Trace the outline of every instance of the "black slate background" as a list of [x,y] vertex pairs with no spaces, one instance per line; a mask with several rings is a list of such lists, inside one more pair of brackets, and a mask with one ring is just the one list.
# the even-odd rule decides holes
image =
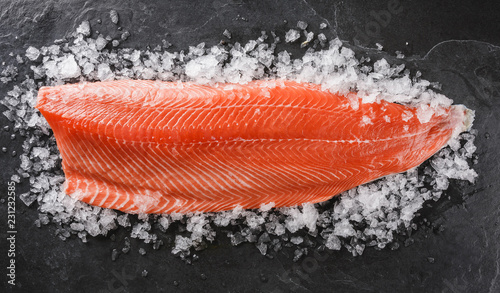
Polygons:
[[[292,262],[293,251],[284,249],[273,259],[264,258],[253,245],[231,246],[225,237],[221,237],[205,251],[199,253],[200,259],[190,266],[172,255],[166,246],[157,251],[139,241],[132,241],[132,251],[111,262],[112,248],[121,249],[126,231],[115,231],[115,241],[103,237],[93,238],[86,244],[73,238],[63,242],[54,235],[56,227],[36,228],[33,223],[38,215],[35,205],[27,209],[21,201],[17,201],[16,286],[7,285],[6,203],[0,204],[0,226],[1,292],[423,292],[500,292],[500,200],[498,196],[500,173],[498,152],[500,96],[500,11],[494,1],[369,1],[229,1],[89,1],[77,0],[25,1],[3,0],[0,6],[0,63],[17,64],[8,53],[23,54],[29,45],[37,46],[48,45],[72,31],[84,20],[89,20],[93,29],[113,36],[128,29],[132,36],[121,46],[139,48],[161,44],[161,39],[166,39],[174,45],[170,50],[180,50],[204,41],[211,46],[223,39],[222,33],[227,27],[233,35],[232,42],[244,42],[259,36],[261,30],[273,30],[281,36],[299,20],[307,21],[316,33],[321,22],[330,23],[325,33],[329,37],[337,36],[354,47],[359,54],[382,55],[372,50],[376,41],[382,44],[390,62],[399,62],[393,57],[398,50],[406,54],[408,68],[422,70],[424,78],[441,83],[444,94],[476,111],[475,127],[479,132],[477,142],[479,162],[475,167],[480,176],[474,186],[459,182],[452,183],[444,199],[425,208],[423,215],[431,222],[412,235],[413,244],[394,251],[367,249],[361,257],[353,257],[346,251],[312,254],[296,263]],[[20,154],[21,136],[11,141],[9,130],[0,132],[0,147],[7,147],[9,152],[0,154],[0,195],[6,199],[7,183],[19,164],[18,158],[9,155],[14,149]],[[120,16],[121,32],[109,20],[109,9],[116,9]],[[282,44],[279,49],[286,49],[298,56],[305,51]],[[27,182],[16,186],[18,195],[29,188]],[[13,86],[0,84],[0,98]],[[2,114],[1,127],[11,124]],[[138,247],[144,247],[148,254],[140,256]],[[28,69],[20,67],[20,76],[28,73]],[[144,268],[149,272],[147,278],[140,275]]]

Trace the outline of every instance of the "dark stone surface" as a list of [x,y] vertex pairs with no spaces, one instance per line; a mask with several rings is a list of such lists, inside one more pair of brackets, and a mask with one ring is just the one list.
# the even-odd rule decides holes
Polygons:
[[[10,65],[16,63],[7,53],[23,54],[27,47],[47,45],[75,29],[83,20],[90,20],[93,29],[111,35],[130,30],[132,36],[121,46],[141,48],[161,43],[163,38],[175,45],[170,50],[180,50],[203,41],[210,45],[220,42],[225,27],[230,30],[236,42],[257,38],[261,30],[274,30],[281,36],[299,20],[305,20],[318,32],[319,22],[328,21],[327,34],[358,45],[357,51],[362,52],[361,46],[373,47],[375,42],[380,42],[391,55],[400,50],[408,56],[407,63],[410,68],[421,70],[425,79],[442,83],[442,92],[456,101],[476,110],[475,128],[480,132],[476,142],[480,162],[474,167],[480,175],[474,187],[456,181],[452,184],[445,198],[425,209],[424,214],[433,224],[420,228],[412,237],[414,244],[394,251],[367,249],[361,257],[353,257],[345,251],[314,254],[296,263],[291,262],[293,251],[284,249],[273,260],[262,257],[253,245],[231,246],[225,237],[221,237],[205,251],[201,252],[199,260],[192,265],[187,265],[171,254],[167,244],[156,252],[149,246],[133,239],[131,252],[111,261],[111,250],[122,248],[126,230],[114,231],[116,241],[101,237],[93,238],[86,245],[74,237],[64,242],[55,237],[55,226],[36,228],[33,223],[39,214],[34,206],[27,208],[21,201],[17,201],[16,287],[6,284],[7,249],[6,204],[0,204],[0,230],[1,288],[17,292],[335,292],[500,292],[500,200],[497,194],[500,176],[498,150],[499,141],[500,79],[500,24],[494,2],[454,1],[422,1],[394,3],[390,1],[290,1],[133,1],[31,0],[19,1],[3,1],[0,10],[0,61]],[[1,197],[6,198],[8,181],[20,162],[9,154],[15,149],[20,153],[21,137],[10,140],[10,132],[0,130],[1,145],[9,149],[8,154],[0,153]],[[121,32],[109,20],[109,9],[116,9],[120,15]],[[25,182],[16,186],[18,195],[29,188]],[[0,98],[10,88],[0,83]],[[1,115],[1,126],[12,125]],[[143,256],[138,253],[139,246],[148,252]],[[147,277],[140,276],[143,270],[149,271]],[[293,49],[296,57],[304,51]],[[464,39],[472,41],[447,41],[453,39]],[[29,72],[21,67],[20,75]]]

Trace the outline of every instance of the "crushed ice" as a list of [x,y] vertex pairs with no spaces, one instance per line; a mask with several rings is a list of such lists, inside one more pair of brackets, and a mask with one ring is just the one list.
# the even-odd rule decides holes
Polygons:
[[[305,40],[300,45],[310,47],[302,58],[295,58],[287,51],[276,52],[276,45],[281,39],[272,33],[273,43],[264,31],[260,37],[245,44],[222,44],[207,48],[204,43],[189,48],[188,52],[172,52],[165,50],[171,45],[167,40],[153,50],[137,50],[126,48],[115,48],[130,35],[121,35],[119,40],[100,34],[92,39],[90,23],[84,20],[68,42],[57,40],[53,45],[40,48],[28,47],[25,56],[33,75],[13,87],[2,102],[7,109],[3,114],[14,123],[14,130],[26,137],[18,173],[11,178],[16,181],[29,180],[30,191],[19,196],[28,207],[37,202],[39,217],[34,224],[39,227],[53,222],[57,227],[57,236],[63,240],[74,234],[86,243],[89,236],[105,235],[119,227],[130,227],[130,237],[140,239],[158,249],[163,243],[157,233],[175,233],[172,252],[186,258],[195,250],[202,250],[217,237],[216,231],[223,231],[235,246],[245,242],[253,243],[261,254],[270,256],[284,247],[295,247],[294,260],[298,260],[317,245],[339,251],[343,246],[354,255],[360,255],[368,245],[382,249],[393,242],[396,234],[418,228],[412,221],[427,200],[438,200],[449,185],[450,178],[473,182],[477,175],[469,163],[476,149],[474,145],[475,132],[462,133],[429,160],[426,166],[390,176],[352,189],[324,203],[274,209],[272,202],[257,210],[237,209],[218,213],[154,215],[130,215],[89,205],[69,197],[62,193],[64,178],[60,163],[61,159],[47,122],[34,108],[38,87],[45,85],[56,85],[70,82],[121,79],[154,79],[170,81],[191,80],[201,83],[227,82],[244,83],[254,79],[281,78],[321,84],[324,89],[337,91],[346,94],[355,89],[364,102],[388,101],[420,106],[416,114],[422,123],[429,120],[435,105],[450,105],[453,101],[432,90],[433,84],[420,78],[420,73],[412,77],[403,65],[391,65],[384,59],[377,60],[371,66],[369,58],[356,59],[353,49],[346,48],[339,39],[327,40],[325,35],[306,31],[308,24],[302,21],[286,32],[284,42],[296,42],[303,32]],[[10,82],[17,74],[17,68],[10,66],[2,72],[2,82]],[[119,20],[116,10],[110,10],[110,19],[116,25]],[[130,241],[127,237],[122,253],[130,251]],[[15,56],[20,65],[26,61],[20,56]],[[223,34],[228,40],[232,36],[227,29]],[[119,250],[112,253],[113,261],[118,257]],[[319,45],[327,49],[314,50]],[[326,28],[327,24],[320,24],[320,29]],[[142,247],[139,252],[146,254]]]

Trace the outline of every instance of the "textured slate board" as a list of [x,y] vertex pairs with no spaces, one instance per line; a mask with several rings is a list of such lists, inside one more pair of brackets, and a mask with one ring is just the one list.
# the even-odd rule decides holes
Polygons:
[[[128,30],[133,34],[122,46],[143,48],[161,43],[164,38],[175,45],[170,50],[180,50],[203,41],[210,45],[216,44],[223,38],[222,33],[227,27],[232,33],[234,41],[244,42],[259,36],[261,30],[273,30],[281,36],[299,20],[306,20],[313,28],[326,21],[330,24],[326,32],[328,37],[336,36],[351,43],[359,53],[378,42],[392,55],[398,50],[406,54],[408,68],[422,70],[424,78],[441,83],[445,94],[475,110],[477,118],[474,124],[479,133],[477,140],[479,162],[475,167],[480,176],[475,186],[457,182],[452,184],[445,198],[425,209],[422,214],[433,224],[423,227],[412,236],[413,244],[394,251],[367,249],[361,257],[353,257],[345,251],[314,254],[296,263],[291,262],[293,251],[285,249],[272,260],[263,257],[253,245],[231,246],[225,237],[221,237],[206,250],[200,253],[200,259],[192,265],[187,265],[172,255],[167,247],[154,252],[150,246],[133,240],[131,252],[111,262],[111,250],[123,247],[124,230],[115,231],[115,241],[103,237],[93,238],[86,245],[74,237],[64,242],[54,236],[55,226],[36,227],[32,224],[39,214],[34,206],[27,208],[21,201],[17,201],[17,284],[14,288],[6,283],[5,268],[1,274],[2,288],[15,292],[319,292],[500,292],[500,228],[497,223],[500,215],[498,147],[499,143],[500,59],[500,29],[494,4],[450,1],[423,1],[416,2],[372,1],[368,4],[362,1],[272,1],[84,1],[80,0],[16,1],[3,1],[0,10],[0,62],[15,63],[8,53],[23,54],[29,45],[39,46],[46,45],[72,31],[84,20],[90,20],[93,29],[112,35]],[[0,135],[1,146],[6,146],[10,152],[1,154],[0,187],[2,198],[6,197],[8,180],[19,165],[19,159],[10,155],[13,150],[20,152],[22,138],[10,139],[11,132],[1,130]],[[0,204],[0,256],[2,268],[7,265],[6,204]],[[109,9],[116,9],[120,15],[121,32],[109,20]],[[286,49],[298,56],[305,51],[282,44],[279,49]],[[29,189],[28,183],[17,184],[18,194]],[[10,88],[0,83],[0,98]],[[144,256],[138,255],[138,247],[144,247],[148,253]],[[1,125],[11,125],[5,117],[0,116]],[[145,278],[140,275],[145,268],[150,273]],[[475,41],[444,41],[453,39],[466,39]],[[20,68],[20,76],[28,72],[26,68]],[[372,49],[365,54],[380,55]],[[386,56],[392,62],[399,62],[394,57]]]

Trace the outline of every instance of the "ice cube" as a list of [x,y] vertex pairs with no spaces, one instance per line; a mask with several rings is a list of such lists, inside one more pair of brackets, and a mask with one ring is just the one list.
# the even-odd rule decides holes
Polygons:
[[286,32],[285,37],[285,42],[290,43],[290,42],[294,42],[300,38],[300,32],[294,29],[290,29],[290,30]]
[[114,78],[114,75],[112,71],[111,70],[109,65],[105,63],[102,63],[98,65],[97,72],[97,78],[102,81],[115,79]]
[[37,59],[40,55],[40,51],[36,48],[31,46],[26,50],[26,52],[25,56],[30,60],[33,61]]
[[112,23],[117,24],[118,24],[119,18],[118,12],[115,10],[110,10],[110,18]]
[[231,39],[231,34],[226,28],[223,33],[223,34],[226,38]]
[[58,70],[58,75],[56,76],[60,79],[65,79],[76,78],[80,76],[81,72],[80,68],[76,62],[75,57],[72,55],[67,55],[61,60],[63,61],[59,62],[57,66]]
[[298,21],[297,23],[297,27],[302,30],[305,30],[307,28],[308,24],[306,22],[302,21]]
[[80,25],[76,30],[77,33],[87,37],[90,36],[91,31],[90,26],[90,25],[89,21],[83,21]]

